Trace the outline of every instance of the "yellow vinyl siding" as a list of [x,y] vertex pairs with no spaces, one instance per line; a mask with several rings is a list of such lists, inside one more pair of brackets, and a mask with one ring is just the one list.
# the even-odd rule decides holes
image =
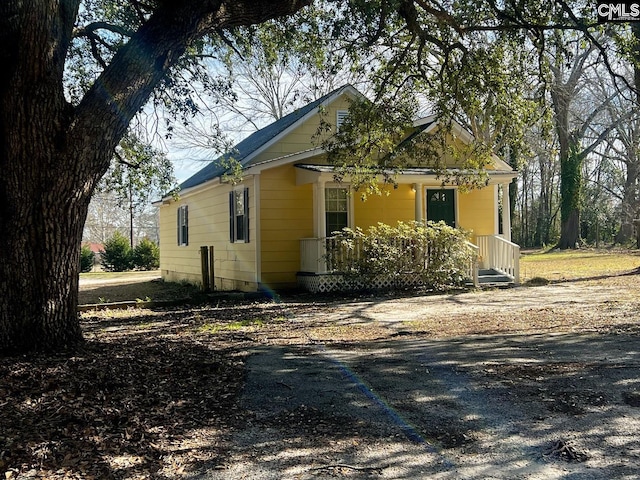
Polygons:
[[380,223],[384,223],[390,225],[396,225],[398,221],[408,222],[415,220],[415,194],[412,190],[411,185],[403,184],[399,184],[397,190],[390,186],[381,186],[382,195],[369,195],[365,201],[362,200],[359,193],[354,193],[354,225],[366,230],[369,227]]
[[[317,134],[321,119],[318,115],[314,115],[299,125],[279,141],[268,147],[250,162],[253,164],[291,154],[306,151],[318,147],[318,143],[314,143],[314,138]],[[344,95],[336,100],[326,108],[326,114],[324,120],[333,124],[335,123],[338,110],[344,110],[348,109],[349,103]]]
[[[415,193],[412,189],[412,185],[400,184],[397,189],[387,186],[380,187],[387,191],[390,195],[371,195],[363,202],[358,194],[354,194],[354,205],[353,210],[355,226],[365,229],[380,222],[390,225],[395,225],[398,221],[409,222],[415,220]],[[465,230],[472,231],[474,235],[491,235],[495,233],[496,220],[495,215],[495,186],[492,185],[481,189],[477,189],[464,193],[457,190],[456,199],[458,216],[457,221],[458,226]],[[424,199],[421,208],[423,219],[426,214]],[[422,188],[438,188],[425,185]]]
[[[196,284],[201,284],[200,246],[213,246],[216,287],[222,289],[255,290],[257,286],[256,279],[256,248],[255,193],[252,180],[248,179],[245,186],[249,187],[249,221],[250,243],[229,243],[229,194],[232,186],[223,184],[186,195],[177,201],[160,207],[160,236],[163,240],[160,261],[163,279],[170,281],[186,281]],[[188,205],[189,246],[177,246],[177,208],[181,205]]]
[[[321,120],[320,115],[312,115],[289,131],[254,157],[247,166],[255,165],[241,185],[249,188],[249,243],[229,243],[229,193],[233,188],[230,184],[204,185],[195,188],[177,201],[170,201],[160,207],[161,266],[163,278],[175,281],[184,280],[201,284],[200,246],[215,246],[215,287],[224,290],[232,289],[255,290],[262,286],[266,289],[281,289],[296,286],[296,274],[300,268],[300,239],[314,237],[314,183],[303,183],[317,181],[330,186],[329,174],[297,169],[293,164],[295,159],[312,164],[326,164],[325,154],[307,159],[305,154],[289,158],[292,163],[283,165],[285,156],[309,151],[319,146],[314,140]],[[371,195],[364,203],[356,191],[350,201],[350,224],[364,229],[382,222],[393,226],[399,221],[408,222],[416,219],[416,195],[411,184],[403,183],[395,189],[391,186],[380,186],[388,195]],[[475,236],[496,234],[496,186],[492,186],[464,193],[456,189],[455,197],[458,226],[473,233],[471,240],[475,240]],[[437,188],[442,184],[440,179],[417,175],[398,177],[398,181],[416,181],[421,187],[422,202],[419,207],[422,219],[426,217],[426,188]],[[189,215],[189,246],[177,246],[177,207],[187,204]],[[349,102],[346,96],[341,96],[326,107],[325,121],[335,124],[337,111],[348,109]],[[443,152],[442,158],[452,167],[458,166],[452,156]],[[460,137],[449,139],[453,142],[461,142]]]
[[313,190],[310,184],[298,186],[296,182],[295,168],[292,164],[262,171],[260,181],[261,243],[261,267],[262,285],[272,289],[291,287],[296,284],[296,274],[300,267],[300,238],[313,237]]
[[459,226],[463,229],[473,232],[472,242],[474,239],[475,235],[491,235],[496,234],[495,229],[496,224],[495,199],[495,186],[491,185],[481,189],[475,189],[465,193],[458,193],[458,204]]

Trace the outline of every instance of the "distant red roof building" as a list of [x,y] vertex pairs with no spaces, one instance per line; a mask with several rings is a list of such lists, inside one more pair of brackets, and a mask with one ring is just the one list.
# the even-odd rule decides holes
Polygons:
[[104,250],[104,244],[100,243],[90,242],[85,242],[84,245],[87,245],[94,254],[99,254],[103,252]]

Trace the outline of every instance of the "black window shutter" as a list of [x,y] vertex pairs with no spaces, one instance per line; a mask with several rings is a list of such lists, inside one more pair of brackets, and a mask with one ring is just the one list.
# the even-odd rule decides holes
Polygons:
[[188,207],[186,204],[184,207],[184,221],[183,219],[184,225],[184,234],[183,243],[188,246],[189,242],[188,237],[189,237],[188,230],[189,232],[188,213]]
[[181,230],[182,226],[181,223],[182,208],[178,206],[177,213],[177,245],[181,245]]
[[234,193],[232,190],[229,194],[229,225],[230,241],[231,243],[235,242],[235,228],[234,224],[235,218],[235,210]]
[[245,242],[249,244],[249,189],[245,187],[244,194],[244,222]]

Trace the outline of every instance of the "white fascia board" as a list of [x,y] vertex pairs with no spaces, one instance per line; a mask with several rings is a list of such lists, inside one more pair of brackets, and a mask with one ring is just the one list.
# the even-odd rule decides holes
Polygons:
[[[456,120],[452,120],[452,130],[454,134],[462,139],[463,141],[468,143],[472,141],[474,137],[471,133],[458,122]],[[431,123],[422,133],[427,133],[435,129],[441,123],[439,119],[434,115],[430,115],[419,119],[414,122],[414,126],[419,126]]]
[[[178,192],[178,199],[181,200],[190,196],[196,193],[199,193],[218,186],[222,183],[220,177],[217,177],[198,185],[182,190]],[[170,196],[166,196],[161,200],[151,204],[155,206],[160,206],[164,204],[168,204],[174,201],[173,196],[169,195]]]
[[496,171],[511,172],[515,172],[514,177],[517,176],[517,172],[507,163],[494,153],[493,158],[495,169]]
[[437,120],[436,114],[432,114],[425,117],[420,118],[414,121],[413,125],[416,127],[431,123],[432,123]]
[[296,169],[296,185],[301,185],[317,183],[318,182],[327,183],[335,181],[334,173],[330,172],[322,172],[307,170],[300,169]]
[[[414,184],[412,183],[423,184],[426,186],[437,185],[442,185],[443,180],[443,176],[439,176],[434,174],[421,175],[409,174],[399,174],[395,179],[398,184]],[[517,176],[517,172],[502,172],[492,175],[492,171],[487,170],[489,185],[508,183]],[[445,186],[456,186],[449,182],[445,182]]]
[[[443,182],[443,176],[439,176],[435,174],[406,174],[400,173],[395,177],[395,181],[399,184],[422,184],[425,186],[441,186]],[[301,185],[319,182],[330,182],[334,181],[334,173],[329,171],[322,172],[303,169],[296,169],[296,184]],[[491,185],[509,183],[519,174],[516,172],[499,172],[487,170],[488,180],[488,184]],[[382,184],[385,181],[381,175],[376,177],[378,183]],[[351,179],[348,175],[342,183],[351,184]],[[446,186],[456,187],[450,182],[445,182]]]
[[269,169],[288,164],[315,157],[326,153],[324,149],[318,147],[318,148],[311,149],[279,157],[248,166],[246,170],[245,169],[246,174],[259,174],[264,170]]

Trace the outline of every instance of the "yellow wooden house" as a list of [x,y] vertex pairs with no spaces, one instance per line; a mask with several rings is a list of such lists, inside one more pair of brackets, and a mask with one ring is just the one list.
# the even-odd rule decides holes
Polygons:
[[[169,195],[158,202],[160,219],[160,264],[163,280],[202,284],[203,277],[203,254],[209,263],[205,275],[213,277],[214,289],[249,291],[286,289],[299,286],[319,292],[330,287],[320,279],[330,277],[323,255],[327,236],[345,226],[366,228],[379,222],[394,225],[399,221],[442,221],[469,231],[478,262],[470,276],[476,284],[488,277],[517,284],[519,248],[510,241],[509,202],[502,202],[501,190],[505,190],[516,174],[506,163],[496,157],[488,169],[488,182],[485,188],[463,191],[454,185],[442,185],[442,179],[428,168],[413,168],[402,171],[397,178],[397,188],[390,188],[387,195],[373,195],[363,202],[349,192],[348,185],[335,183],[333,168],[325,161],[325,153],[313,143],[312,138],[318,129],[322,116],[338,125],[347,113],[350,99],[362,95],[348,84],[305,106],[247,137],[235,147],[233,157],[243,166],[242,179],[239,183],[226,181],[225,170],[219,162],[212,162],[181,184],[178,198]],[[426,132],[437,127],[437,118],[427,117],[415,123]],[[463,141],[471,135],[459,128],[458,135]]]

